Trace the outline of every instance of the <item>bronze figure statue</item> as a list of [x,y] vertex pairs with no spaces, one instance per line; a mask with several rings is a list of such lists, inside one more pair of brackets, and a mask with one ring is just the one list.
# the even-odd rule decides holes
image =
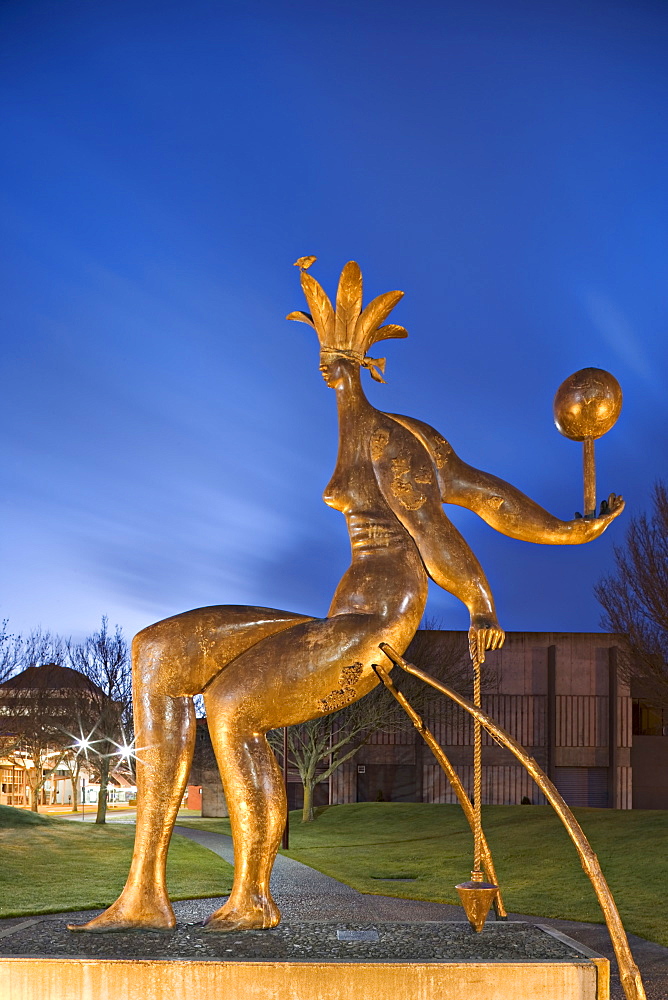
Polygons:
[[301,283],[311,311],[288,316],[313,325],[320,342],[320,370],[327,385],[336,392],[339,421],[339,450],[336,468],[323,496],[326,503],[345,514],[353,556],[324,619],[259,607],[217,606],[189,611],[147,627],[133,641],[134,713],[139,760],[137,764],[138,806],[135,848],[129,877],[120,898],[100,916],[76,929],[90,931],[173,927],[175,920],[164,883],[167,848],[190,768],[195,738],[194,694],[203,693],[209,727],[229,807],[235,853],[234,885],[227,903],[208,919],[209,929],[222,931],[273,927],[281,918],[268,886],[285,821],[286,801],[282,776],[266,738],[267,731],[327,714],[364,696],[379,682],[372,663],[391,669],[393,663],[378,650],[383,641],[402,654],[409,644],[424,613],[429,578],[464,602],[470,613],[470,646],[477,661],[504,641],[489,585],[477,558],[441,508],[444,502],[472,509],[495,529],[514,538],[545,544],[580,544],[599,536],[623,508],[622,498],[611,495],[602,516],[561,521],[512,486],[463,462],[439,433],[417,419],[381,412],[368,403],[361,384],[361,367],[381,382],[385,362],[366,355],[374,342],[408,336],[402,326],[383,324],[403,293],[389,291],[362,308],[362,276],[355,261],[342,268],[335,309],[317,281],[302,268]]

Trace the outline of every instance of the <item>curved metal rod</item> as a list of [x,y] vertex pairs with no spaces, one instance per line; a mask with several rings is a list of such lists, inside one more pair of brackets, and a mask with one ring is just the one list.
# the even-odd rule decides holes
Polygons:
[[[390,693],[409,716],[414,726],[430,749],[444,772],[461,806],[473,834],[475,834],[476,827],[474,809],[458,774],[436,739],[417,712],[410,704],[402,692],[396,688],[386,670],[375,663],[372,667]],[[490,849],[483,831],[481,831],[481,848],[483,865],[488,881],[495,885],[499,885]],[[497,920],[507,920],[507,914],[499,887],[493,903]]]
[[574,815],[557,789],[537,763],[515,739],[495,723],[493,719],[462,696],[406,661],[386,643],[381,643],[380,647],[390,660],[451,699],[480,722],[490,735],[512,752],[523,765],[548,800],[563,823],[578,853],[582,867],[592,883],[608,929],[619,968],[620,978],[627,1000],[647,1000],[639,970],[633,958],[619,913],[596,856]]

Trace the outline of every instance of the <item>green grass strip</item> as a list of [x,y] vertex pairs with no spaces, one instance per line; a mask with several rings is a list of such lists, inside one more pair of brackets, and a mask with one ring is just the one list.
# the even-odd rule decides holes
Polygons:
[[[11,818],[11,826],[3,809],[0,816],[0,917],[17,916],[106,907],[117,898],[126,880],[133,849],[134,827],[117,824],[101,826],[52,819],[12,809],[22,819]],[[215,854],[185,838],[173,836],[166,867],[170,899],[202,898],[229,894],[232,881],[232,868]]]

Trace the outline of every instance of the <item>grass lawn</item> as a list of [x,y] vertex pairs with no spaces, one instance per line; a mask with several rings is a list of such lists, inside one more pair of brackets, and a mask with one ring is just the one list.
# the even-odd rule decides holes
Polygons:
[[[133,849],[134,827],[118,825],[100,826],[53,819],[10,807],[0,806],[0,917],[4,917],[104,907],[115,901],[125,882]],[[232,867],[209,851],[184,838],[175,836],[170,847],[167,870],[170,899],[196,898],[229,894],[232,880]]]
[[[458,805],[395,803],[360,803],[320,808],[316,822],[302,825],[300,811],[291,813],[290,850],[284,853],[365,893],[458,904],[454,885],[470,876],[472,845],[470,830]],[[603,917],[588,879],[581,869],[577,854],[561,823],[550,806],[484,806],[483,821],[508,910],[540,916],[603,923]],[[617,811],[581,808],[573,810],[598,856],[627,930],[668,947],[668,921],[665,915],[665,888],[668,883],[668,811]],[[229,834],[228,820],[197,820],[182,823]],[[415,882],[383,881],[383,877],[417,877]]]

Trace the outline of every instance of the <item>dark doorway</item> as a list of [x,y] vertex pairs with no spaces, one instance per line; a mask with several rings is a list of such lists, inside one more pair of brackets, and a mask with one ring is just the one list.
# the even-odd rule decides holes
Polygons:
[[357,801],[363,801],[414,802],[419,800],[417,785],[417,765],[369,764],[365,764],[363,774],[358,768],[357,795]]
[[631,753],[632,777],[632,803],[634,809],[668,809],[668,736],[658,735],[634,735]]

